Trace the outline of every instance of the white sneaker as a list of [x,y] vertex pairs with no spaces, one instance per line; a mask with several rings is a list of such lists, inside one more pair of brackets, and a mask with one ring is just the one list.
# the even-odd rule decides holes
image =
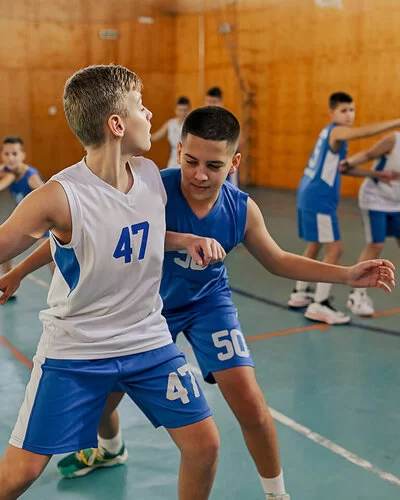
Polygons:
[[354,290],[348,295],[348,300],[346,306],[353,314],[361,316],[370,316],[375,313],[373,301],[367,293],[358,291],[359,290]]
[[304,316],[309,319],[322,322],[333,325],[334,324],[345,324],[351,321],[350,316],[346,315],[342,312],[338,311],[333,307],[328,298],[326,300],[320,303],[314,302],[308,306]]
[[298,291],[294,289],[290,296],[290,298],[288,302],[288,305],[293,308],[301,308],[307,306],[313,302],[314,296],[314,292],[309,288],[305,289],[307,290]]
[[290,495],[288,494],[277,494],[279,495],[271,494],[267,494],[266,496],[266,500],[290,500]]

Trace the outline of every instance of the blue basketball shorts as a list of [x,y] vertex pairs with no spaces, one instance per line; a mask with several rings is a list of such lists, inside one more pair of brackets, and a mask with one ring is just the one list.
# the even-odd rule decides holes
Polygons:
[[173,311],[162,311],[175,342],[179,332],[183,333],[192,347],[202,373],[204,380],[210,383],[216,383],[212,373],[239,366],[255,366],[244,338],[234,305],[231,303],[221,304],[211,308],[209,304],[205,307],[201,307],[201,304],[194,308],[190,307],[179,312]]
[[69,452],[91,447],[97,447],[97,430],[109,393],[113,391],[125,391],[152,423],[156,427],[161,425],[167,428],[177,428],[198,422],[210,416],[211,412],[202,391],[191,372],[184,356],[173,342],[163,347],[138,354],[107,359],[77,360],[52,359],[35,357],[31,378],[28,384],[24,401],[20,410],[17,422],[10,438],[10,444],[35,453],[48,455]]
[[327,214],[319,213],[310,210],[298,209],[297,208],[298,222],[298,231],[299,237],[309,242],[329,243],[341,240],[338,219],[336,213]]
[[363,223],[366,241],[368,243],[383,243],[387,237],[391,237],[400,238],[400,212],[390,212],[367,210],[361,210],[361,215]]

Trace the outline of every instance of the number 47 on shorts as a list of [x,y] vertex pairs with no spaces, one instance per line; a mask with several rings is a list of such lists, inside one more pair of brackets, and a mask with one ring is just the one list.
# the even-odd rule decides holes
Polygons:
[[200,393],[198,385],[196,380],[187,363],[177,369],[177,372],[170,372],[168,379],[168,385],[167,389],[166,398],[171,401],[181,399],[182,403],[185,404],[189,403],[190,401],[188,394],[188,390],[184,387],[180,379],[184,377],[189,374],[194,396],[196,398],[200,397]]

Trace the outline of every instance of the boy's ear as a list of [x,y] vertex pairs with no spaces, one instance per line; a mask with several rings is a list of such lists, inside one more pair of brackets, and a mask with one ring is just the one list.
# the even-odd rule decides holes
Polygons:
[[240,153],[236,153],[233,157],[232,159],[232,163],[231,167],[229,171],[229,174],[233,174],[239,167],[241,159],[241,155]]
[[124,136],[125,128],[124,124],[120,116],[115,114],[114,114],[109,117],[107,121],[107,125],[111,132],[115,137],[119,137],[121,138]]
[[182,147],[182,144],[179,140],[177,150],[177,162],[180,166],[181,164]]

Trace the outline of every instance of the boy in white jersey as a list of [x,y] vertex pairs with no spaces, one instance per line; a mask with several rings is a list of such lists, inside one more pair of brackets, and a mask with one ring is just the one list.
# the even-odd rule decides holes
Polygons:
[[[385,281],[393,286],[392,265],[386,261],[372,261],[347,268],[327,265],[280,250],[269,234],[259,208],[246,194],[224,181],[227,175],[237,169],[241,154],[235,153],[239,134],[238,120],[226,109],[204,107],[193,111],[185,121],[182,135],[183,141],[178,148],[181,168],[164,170],[162,175],[168,196],[166,212],[167,227],[177,244],[194,237],[189,231],[207,237],[219,239],[224,250],[228,252],[242,241],[255,258],[269,271],[289,278],[343,282],[351,282],[356,286],[378,286],[389,291]],[[174,338],[182,331],[192,345],[206,382],[217,383],[239,422],[248,449],[256,465],[267,500],[288,500],[281,470],[275,426],[254,373],[254,365],[246,345],[231,297],[224,265],[220,263],[201,268],[192,261],[186,252],[171,252],[165,254],[161,292],[164,303],[163,311]],[[107,455],[108,462],[97,460],[93,450],[82,450],[63,459],[58,465],[61,472],[69,478],[83,475],[98,467],[118,463],[115,456]],[[115,394],[110,397],[99,428],[105,448],[101,457],[116,443],[115,454],[121,444],[118,415],[115,409],[123,395]],[[39,258],[44,249],[44,260],[35,261],[34,253],[7,277],[0,280],[0,288],[7,295],[17,286],[22,277],[50,259],[49,251],[44,247],[35,253]]]
[[[341,173],[338,168],[339,162],[345,158],[347,153],[347,141],[369,137],[400,126],[400,120],[395,120],[358,127],[352,127],[355,116],[355,107],[352,97],[340,91],[331,95],[329,101],[331,124],[322,130],[305,170],[298,189],[297,203],[299,236],[307,242],[307,246],[303,255],[316,260],[322,248],[326,244],[326,253],[322,261],[335,265],[339,260],[343,252],[337,215],[337,209],[340,192]],[[308,306],[304,317],[330,324],[342,324],[350,322],[350,316],[338,311],[332,305],[329,298],[332,283],[317,283],[315,294],[311,293],[308,282],[298,280],[288,302],[289,307],[299,308]]]
[[[370,259],[378,258],[382,252],[387,235],[395,238],[399,247],[400,244],[400,132],[395,132],[385,136],[368,149],[360,152],[342,161],[339,167],[343,174],[359,177],[367,177],[363,182],[359,191],[359,204],[365,233],[366,245],[359,258],[360,262]],[[349,295],[347,306],[354,315],[370,316],[375,312],[372,299],[368,295],[365,288],[359,288],[353,290]],[[356,167],[374,160],[372,170],[359,169]]]
[[[141,103],[141,80],[132,72],[120,66],[89,66],[77,72],[67,81],[64,92],[64,108],[69,124],[87,151],[87,156],[77,164],[62,171],[22,201],[13,214],[0,228],[0,262],[6,261],[27,249],[50,229],[53,258],[57,266],[48,295],[49,309],[40,313],[43,329],[26,395],[7,449],[0,463],[0,500],[17,499],[41,474],[53,454],[97,446],[97,428],[109,393],[116,387],[123,388],[155,426],[164,425],[181,452],[179,499],[204,500],[209,497],[217,462],[219,438],[207,404],[183,356],[176,347],[161,312],[162,303],[159,292],[165,235],[165,193],[157,167],[149,160],[134,156],[150,150],[150,113]],[[178,395],[185,390],[185,401]]]

